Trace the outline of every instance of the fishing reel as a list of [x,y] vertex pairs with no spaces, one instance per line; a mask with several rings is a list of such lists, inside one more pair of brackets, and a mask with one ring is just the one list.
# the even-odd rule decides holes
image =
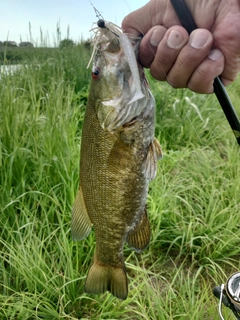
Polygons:
[[228,279],[226,284],[221,284],[223,285],[214,287],[213,292],[215,296],[219,299],[219,306],[218,310],[221,320],[225,320],[222,314],[222,304],[223,304],[231,310],[235,316],[237,320],[240,320],[240,272],[238,272],[234,274]]

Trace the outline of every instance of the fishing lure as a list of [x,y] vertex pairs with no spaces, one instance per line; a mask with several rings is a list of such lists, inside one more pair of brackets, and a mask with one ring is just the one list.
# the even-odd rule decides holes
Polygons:
[[[135,91],[134,95],[128,104],[131,104],[138,100],[142,99],[145,95],[143,93],[141,89],[141,84],[138,65],[136,59],[136,57],[133,46],[127,34],[123,33],[122,29],[115,24],[110,22],[106,22],[101,15],[97,9],[93,5],[96,15],[99,19],[97,22],[97,27],[91,29],[90,31],[92,31],[95,33],[92,41],[93,45],[93,51],[89,62],[87,68],[89,67],[95,55],[97,50],[99,50],[99,43],[102,42],[102,38],[104,35],[105,30],[110,32],[118,38],[127,61],[132,75],[132,80],[135,87]],[[140,38],[135,39],[140,41]]]

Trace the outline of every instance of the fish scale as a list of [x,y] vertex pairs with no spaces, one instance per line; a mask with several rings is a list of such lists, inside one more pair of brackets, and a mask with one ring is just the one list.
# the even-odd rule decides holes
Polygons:
[[[122,47],[126,41],[124,39],[123,44],[117,41],[116,31],[113,35],[108,29],[100,28],[97,39],[99,46],[93,61],[93,78],[91,82],[88,102],[83,123],[80,162],[80,184],[76,199],[73,207],[71,227],[74,240],[80,240],[87,236],[93,226],[96,239],[96,247],[93,259],[85,283],[85,289],[87,293],[97,294],[109,291],[119,299],[126,299],[128,292],[126,270],[124,262],[123,250],[125,242],[133,249],[139,252],[145,248],[150,240],[150,226],[147,215],[146,202],[149,181],[155,178],[156,172],[156,162],[162,155],[160,145],[154,137],[155,121],[155,101],[150,92],[141,66],[139,66],[141,77],[140,85],[135,86],[137,80],[131,81],[133,76],[125,53]],[[134,90],[139,90],[141,86],[142,98],[133,98]],[[101,48],[101,35],[105,45]],[[136,59],[134,52],[131,58]],[[106,38],[110,38],[107,46]],[[128,46],[127,55],[131,51]]]

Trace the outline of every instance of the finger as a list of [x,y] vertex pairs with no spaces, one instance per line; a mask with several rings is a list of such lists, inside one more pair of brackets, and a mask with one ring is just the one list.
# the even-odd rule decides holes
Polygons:
[[163,39],[159,44],[153,61],[150,67],[151,74],[158,80],[162,81],[166,79],[167,74],[174,64],[179,53],[183,47],[187,42],[189,37],[187,31],[183,27],[179,26],[175,26],[167,30]]
[[194,71],[207,56],[211,49],[213,41],[213,36],[208,30],[204,29],[195,29],[190,35],[188,43],[186,44],[180,52],[174,64],[167,75],[167,80],[173,87],[178,88],[182,88],[186,87]]
[[169,0],[163,0],[159,1],[150,1],[145,5],[137,10],[132,12],[123,19],[122,24],[123,31],[137,36],[144,35],[153,27],[158,25],[162,25],[168,28],[175,25],[180,25],[180,22]]
[[189,81],[187,86],[189,89],[198,93],[213,93],[214,89],[213,85],[214,79],[222,73],[224,69],[224,57],[222,53],[219,49],[215,49],[211,50],[207,58],[202,61],[202,62],[196,69],[193,73]]
[[155,57],[157,50],[159,44],[163,38],[165,34],[167,29],[164,27],[159,25],[159,26],[154,27],[148,31],[141,41],[140,46],[139,56],[139,60],[143,67],[149,68]]
[[226,16],[224,19],[219,17],[219,21],[216,23],[217,27],[213,30],[214,42],[214,48],[221,50],[225,58],[225,66],[222,74],[221,75],[221,79],[225,86],[233,82],[236,78],[240,70],[240,35],[239,31],[240,21],[240,11],[237,8],[233,9],[232,13]]
[[225,77],[222,75],[220,76],[221,80],[223,83],[225,87],[231,84],[237,77],[239,72],[231,72],[231,74],[229,77],[229,72],[228,71],[228,76],[226,77]]
[[236,50],[231,52],[232,53],[226,52],[225,54],[224,49],[226,48],[222,47],[221,49],[225,57],[225,64],[224,69],[220,77],[224,85],[226,86],[230,84],[236,79],[238,74],[240,70],[240,54],[235,54],[234,56],[234,52],[236,52]]

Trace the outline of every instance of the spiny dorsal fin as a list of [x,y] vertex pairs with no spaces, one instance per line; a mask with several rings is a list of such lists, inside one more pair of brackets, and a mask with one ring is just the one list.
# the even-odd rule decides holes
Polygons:
[[92,224],[90,219],[88,215],[84,200],[81,187],[80,187],[76,196],[76,198],[73,206],[71,224],[71,228],[72,236],[75,241],[81,240],[88,236],[91,230]]
[[161,159],[162,157],[162,150],[160,144],[156,138],[155,137],[151,143],[150,143],[146,161],[145,168],[145,173],[147,178],[151,180],[154,180],[156,176],[157,170],[157,160]]

